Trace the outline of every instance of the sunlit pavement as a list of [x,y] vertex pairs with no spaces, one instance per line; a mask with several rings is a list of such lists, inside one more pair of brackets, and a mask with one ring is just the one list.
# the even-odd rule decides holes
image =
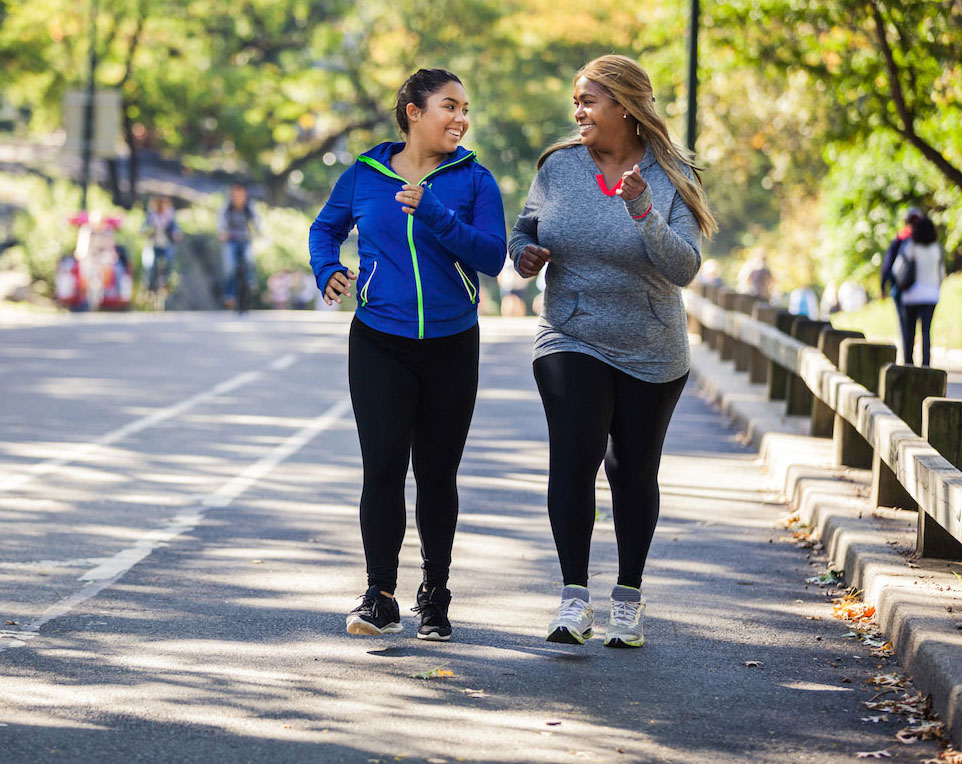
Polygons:
[[[481,391],[460,477],[461,511],[452,578],[454,641],[444,644],[418,642],[411,607],[421,571],[412,515],[404,548],[399,590],[405,633],[378,639],[349,637],[342,620],[365,585],[356,510],[362,470],[346,387],[346,317],[333,314],[272,313],[239,319],[225,314],[86,316],[18,323],[0,333],[0,762],[158,761],[451,762],[849,762],[859,752],[888,750],[896,762],[932,755],[931,745],[897,746],[892,722],[866,723],[867,677],[890,664],[846,640],[822,593],[803,583],[816,570],[774,525],[786,512],[755,459],[690,385],[673,420],[661,473],[663,509],[645,578],[649,643],[640,650],[609,650],[600,644],[617,560],[607,490],[600,478],[591,570],[599,636],[581,648],[550,645],[543,638],[561,589],[545,508],[547,455],[545,422],[529,366],[533,321],[492,319],[483,323]],[[417,678],[435,668],[452,675]]]

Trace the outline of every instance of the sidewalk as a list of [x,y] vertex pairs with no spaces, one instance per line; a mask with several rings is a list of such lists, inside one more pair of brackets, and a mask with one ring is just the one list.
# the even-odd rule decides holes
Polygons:
[[870,501],[871,471],[834,466],[832,439],[809,437],[808,417],[784,416],[784,401],[767,401],[764,386],[749,384],[746,373],[735,373],[732,362],[720,362],[716,354],[692,338],[692,375],[712,401],[719,406],[759,452],[775,490],[781,491],[805,524],[815,529],[828,554],[830,569],[844,569],[845,582],[862,590],[865,601],[876,607],[878,622],[887,638],[894,642],[898,660],[920,691],[931,694],[934,709],[946,723],[947,734],[958,748],[962,742],[962,577],[962,563],[913,559],[917,516],[914,512],[874,508]]

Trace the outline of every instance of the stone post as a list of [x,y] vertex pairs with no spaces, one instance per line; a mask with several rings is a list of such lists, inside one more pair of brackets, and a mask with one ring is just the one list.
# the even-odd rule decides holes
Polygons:
[[[856,339],[844,339],[840,346],[840,360],[839,371],[874,393],[878,393],[879,374],[882,367],[888,363],[894,363],[896,356],[896,346],[889,344]],[[835,459],[837,464],[857,468],[872,469],[873,449],[851,424],[836,411],[834,431]]]

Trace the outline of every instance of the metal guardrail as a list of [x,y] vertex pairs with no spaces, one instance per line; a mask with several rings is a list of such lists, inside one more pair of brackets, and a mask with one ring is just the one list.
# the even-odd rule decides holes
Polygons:
[[[752,382],[767,382],[769,399],[786,398],[787,413],[797,413],[799,391],[792,392],[792,379],[801,381],[811,397],[813,434],[817,434],[816,418],[819,405],[826,406],[835,414],[832,430],[838,464],[869,467],[857,456],[859,440],[872,451],[873,496],[878,506],[897,506],[911,510],[914,502],[919,510],[918,554],[925,556],[962,559],[962,451],[962,400],[944,399],[945,371],[895,366],[895,346],[847,337],[834,344],[842,359],[841,368],[856,367],[856,360],[870,355],[867,377],[864,365],[858,370],[861,381],[852,378],[816,347],[744,312],[748,305],[742,303],[736,311],[731,289],[697,287],[709,296],[683,290],[691,329],[725,358],[734,359],[737,371],[753,365]],[[921,405],[921,427],[918,433],[883,400],[904,400],[906,387],[923,390],[914,402]],[[818,327],[819,345],[837,335],[851,335],[823,325]],[[752,312],[775,321],[775,311],[765,303],[756,303]],[[782,396],[773,381],[780,374],[788,374],[788,392]],[[940,442],[935,445],[922,436],[933,429],[934,416],[946,420],[934,427]],[[804,334],[805,319],[793,319],[792,333]],[[768,363],[767,374],[758,374],[759,353]],[[941,379],[941,394],[924,396],[926,384],[930,387],[937,389]],[[871,372],[877,374],[878,386],[873,390],[866,385],[874,385]],[[924,379],[920,388],[916,383],[920,373]],[[954,465],[942,453],[954,458]]]

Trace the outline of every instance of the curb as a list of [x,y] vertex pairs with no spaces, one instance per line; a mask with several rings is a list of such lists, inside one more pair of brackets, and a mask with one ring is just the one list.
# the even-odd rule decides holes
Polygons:
[[874,507],[870,501],[871,471],[835,466],[832,439],[810,437],[807,417],[784,416],[784,402],[767,400],[764,386],[749,383],[744,373],[735,373],[732,362],[722,362],[694,336],[691,340],[692,375],[704,392],[746,437],[758,453],[772,479],[772,487],[782,492],[803,521],[816,529],[834,568],[844,568],[846,583],[862,590],[865,601],[876,607],[879,626],[895,646],[897,659],[920,691],[931,695],[934,710],[946,724],[946,735],[958,747],[962,747],[962,581],[953,571],[962,576],[962,565],[940,560],[914,560],[917,513]]

